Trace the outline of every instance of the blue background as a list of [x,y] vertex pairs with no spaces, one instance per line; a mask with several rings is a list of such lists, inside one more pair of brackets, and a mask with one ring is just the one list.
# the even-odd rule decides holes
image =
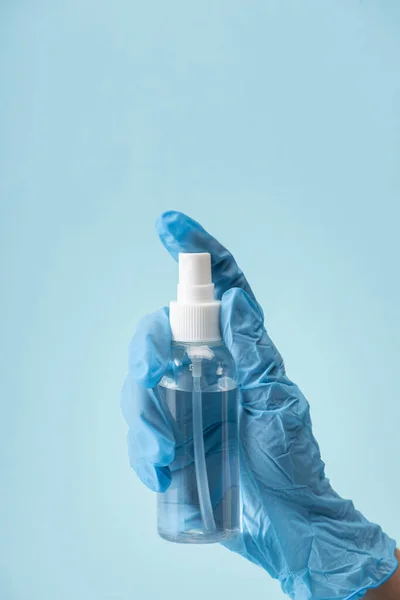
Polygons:
[[288,372],[310,399],[315,429],[333,485],[392,536],[400,538],[398,445],[400,416],[399,377],[400,339],[399,229],[400,173],[400,3],[396,0],[278,1],[213,0],[189,1],[2,0],[0,14],[1,374],[0,596],[2,600],[90,600],[252,598],[281,599],[280,587],[266,573],[220,547],[183,547],[162,541],[155,532],[155,498],[130,472],[125,447],[126,428],[119,411],[119,392],[126,371],[128,342],[140,316],[161,306],[175,296],[176,269],[155,236],[154,221],[159,212],[173,207],[188,212],[231,248],[263,305],[270,334],[285,357]]

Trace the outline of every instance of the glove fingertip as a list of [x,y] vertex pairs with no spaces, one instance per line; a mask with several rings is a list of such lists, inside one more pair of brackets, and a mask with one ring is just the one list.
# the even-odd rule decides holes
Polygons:
[[180,245],[181,240],[185,238],[189,229],[193,228],[194,222],[192,219],[183,213],[175,210],[168,210],[161,214],[156,221],[156,230],[163,245],[173,257],[176,261],[178,259],[178,255],[181,250]]
[[131,464],[133,469],[143,484],[149,489],[154,492],[161,493],[165,492],[169,487],[171,483],[171,473],[169,467],[159,467],[155,466],[150,463],[144,461],[137,464]]
[[170,487],[171,481],[171,472],[169,467],[155,467],[157,475],[157,489],[153,490],[159,493],[165,492]]
[[178,261],[178,254],[181,252],[200,252],[211,251],[211,246],[215,245],[216,241],[206,231],[199,223],[184,213],[174,210],[170,210],[161,214],[156,221],[156,230],[163,245],[174,259]]
[[162,244],[173,257],[176,261],[178,257],[178,252],[173,243],[174,241],[174,237],[170,231],[170,223],[174,221],[175,217],[175,211],[169,210],[159,215],[157,219],[155,224],[157,233]]

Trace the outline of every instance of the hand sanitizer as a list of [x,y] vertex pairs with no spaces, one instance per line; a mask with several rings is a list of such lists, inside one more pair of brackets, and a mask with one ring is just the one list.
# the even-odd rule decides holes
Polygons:
[[158,495],[158,533],[169,541],[185,543],[207,543],[227,541],[239,532],[240,518],[238,436],[238,398],[234,363],[222,341],[219,322],[220,304],[214,297],[214,287],[211,277],[211,261],[209,253],[180,253],[179,258],[179,281],[176,301],[170,302],[170,319],[173,341],[170,361],[166,372],[159,385],[159,396],[165,414],[174,432],[176,444],[175,458],[170,466],[172,478],[170,486],[166,492]]

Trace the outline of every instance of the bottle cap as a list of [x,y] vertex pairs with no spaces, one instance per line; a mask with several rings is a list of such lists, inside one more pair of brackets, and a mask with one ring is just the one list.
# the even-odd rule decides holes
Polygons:
[[211,275],[211,258],[209,253],[179,253],[179,282],[177,288],[177,300],[170,303],[170,321],[173,340],[185,342],[206,342],[217,341],[221,339],[219,319],[220,315],[220,301],[214,299],[214,286]]

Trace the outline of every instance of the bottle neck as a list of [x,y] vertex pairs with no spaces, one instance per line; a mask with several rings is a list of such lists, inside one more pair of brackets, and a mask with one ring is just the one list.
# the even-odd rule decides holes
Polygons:
[[172,346],[175,347],[196,347],[203,346],[214,347],[223,346],[224,344],[223,340],[221,338],[220,340],[210,341],[191,341],[187,342],[183,341],[172,340]]

